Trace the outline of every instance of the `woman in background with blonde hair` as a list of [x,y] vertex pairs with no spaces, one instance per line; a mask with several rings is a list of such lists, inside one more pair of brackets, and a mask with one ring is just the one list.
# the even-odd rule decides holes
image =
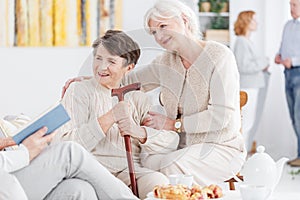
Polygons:
[[266,57],[261,55],[255,50],[254,45],[250,39],[250,37],[253,31],[256,31],[257,27],[256,14],[254,11],[244,11],[239,14],[237,19],[234,25],[234,31],[237,36],[234,47],[234,52],[236,59],[238,68],[240,75],[240,84],[241,90],[247,91],[248,97],[248,101],[246,105],[243,109],[243,133],[247,150],[250,151],[262,112],[266,94],[269,77],[270,72],[269,74],[268,70],[269,66],[269,62]]

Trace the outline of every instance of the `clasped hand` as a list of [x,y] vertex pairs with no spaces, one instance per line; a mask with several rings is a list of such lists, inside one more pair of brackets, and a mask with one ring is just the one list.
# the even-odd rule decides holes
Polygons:
[[138,139],[141,143],[145,142],[147,137],[146,130],[142,127],[136,124],[132,118],[132,114],[131,108],[129,103],[125,101],[120,101],[117,105],[113,107],[112,111],[114,120],[118,125],[119,131],[122,136],[129,135],[134,138]]
[[159,113],[149,111],[148,113],[148,117],[147,117],[143,120],[142,125],[146,126],[159,130],[169,130],[174,131],[174,126],[175,120],[170,119],[164,115],[163,115]]
[[281,55],[277,54],[275,58],[275,62],[276,64],[280,64],[284,65],[285,68],[290,69],[292,65],[292,60],[289,58],[285,58],[287,59],[282,60]]

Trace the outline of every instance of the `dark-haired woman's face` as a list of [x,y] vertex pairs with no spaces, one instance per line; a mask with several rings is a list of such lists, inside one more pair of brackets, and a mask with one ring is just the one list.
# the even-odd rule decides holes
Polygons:
[[99,45],[96,54],[94,58],[93,67],[94,71],[94,75],[98,81],[98,83],[105,87],[110,89],[117,88],[120,86],[121,81],[123,77],[129,70],[128,66],[124,67],[125,59],[118,56],[111,55],[106,49],[105,49],[103,45]]

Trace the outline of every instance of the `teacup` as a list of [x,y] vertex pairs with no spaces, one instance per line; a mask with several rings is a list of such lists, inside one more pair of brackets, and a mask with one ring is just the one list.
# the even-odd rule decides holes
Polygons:
[[249,185],[245,184],[240,186],[240,191],[242,199],[243,200],[264,200],[268,199],[271,194],[272,189],[265,187],[267,186],[257,185]]
[[193,181],[193,176],[191,175],[175,174],[173,174],[168,176],[169,180],[169,182],[171,185],[175,185],[180,184],[185,185],[190,188],[192,187]]

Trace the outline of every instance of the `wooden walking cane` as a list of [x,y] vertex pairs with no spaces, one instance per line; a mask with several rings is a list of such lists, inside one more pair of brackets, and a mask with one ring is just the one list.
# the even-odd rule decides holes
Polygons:
[[[135,173],[131,146],[130,135],[125,135],[124,137],[126,152],[127,161],[128,165],[130,178],[132,190],[133,194],[137,196],[138,198],[138,190],[136,178]],[[139,90],[141,85],[140,83],[134,83],[121,88],[115,89],[112,90],[112,96],[117,96],[119,101],[123,101],[124,99],[124,95],[128,92],[136,90]]]

